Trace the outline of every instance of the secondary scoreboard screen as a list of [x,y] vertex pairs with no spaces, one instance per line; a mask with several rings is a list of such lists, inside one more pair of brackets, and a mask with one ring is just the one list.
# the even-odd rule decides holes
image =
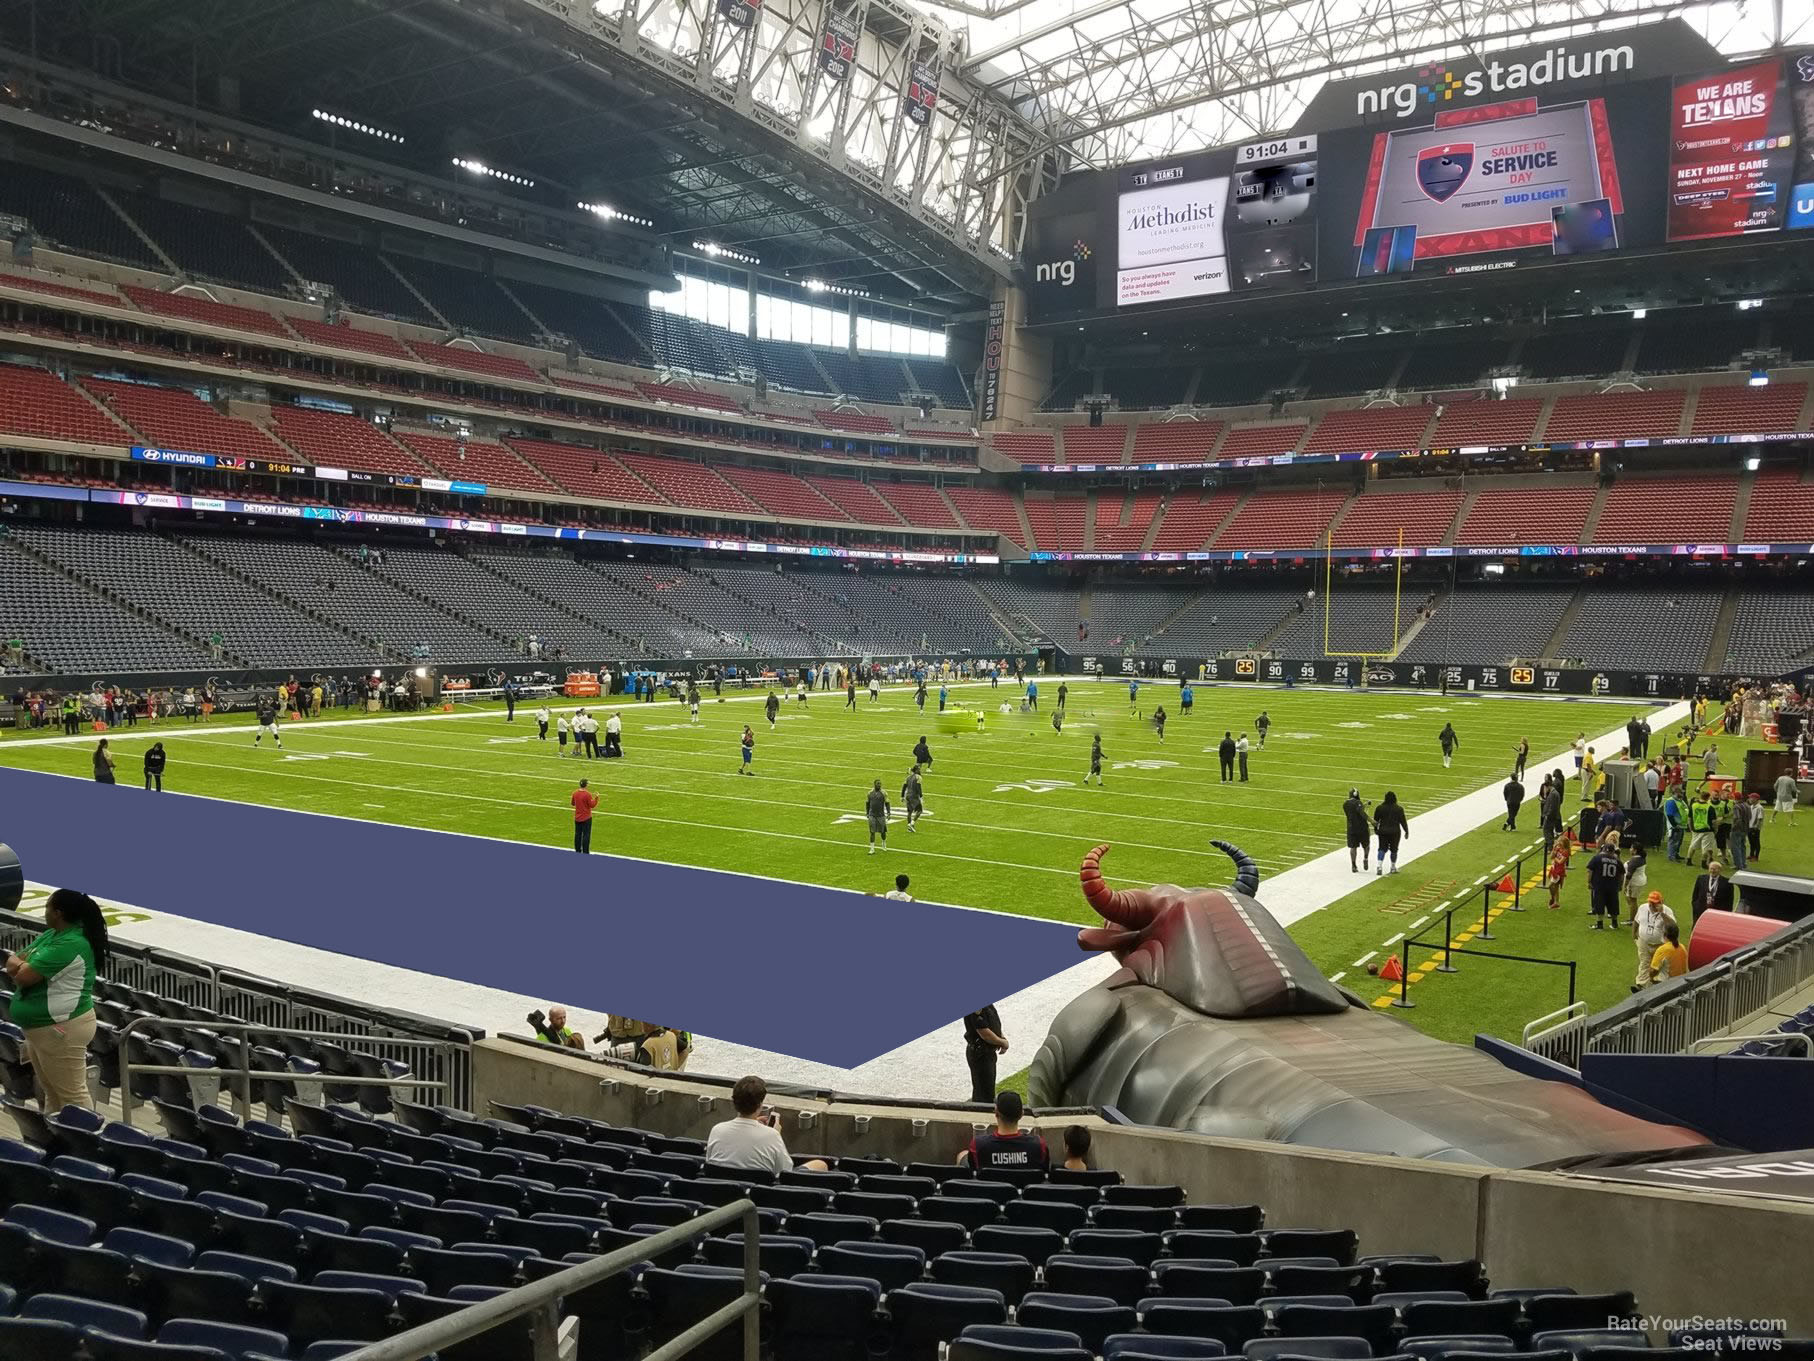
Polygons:
[[1354,274],[1362,277],[1411,271],[1421,262],[1544,247],[1566,255],[1615,248],[1624,200],[1604,102],[1595,99],[1540,108],[1536,100],[1522,100],[1447,113],[1424,125],[1375,135],[1359,214],[1353,232]]
[[1672,93],[1668,228],[1670,241],[1691,241],[1814,227],[1814,52],[1791,58],[1777,58],[1703,75],[1674,85]]

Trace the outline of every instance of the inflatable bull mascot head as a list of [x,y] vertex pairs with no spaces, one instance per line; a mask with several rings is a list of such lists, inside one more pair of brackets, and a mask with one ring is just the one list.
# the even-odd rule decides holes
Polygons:
[[1084,897],[1108,925],[1080,930],[1080,947],[1112,954],[1122,967],[1060,1011],[1029,1071],[1029,1093],[1033,1106],[1110,1106],[1136,1124],[1357,1151],[1512,1167],[1540,1166],[1705,1143],[1690,1131],[1644,1121],[1604,1107],[1576,1086],[1519,1075],[1479,1051],[1436,1041],[1372,1007],[1326,979],[1258,900],[1259,867],[1237,847],[1220,839],[1212,843],[1232,859],[1236,876],[1227,888],[1111,889],[1100,871],[1106,844],[1086,854],[1079,873]]

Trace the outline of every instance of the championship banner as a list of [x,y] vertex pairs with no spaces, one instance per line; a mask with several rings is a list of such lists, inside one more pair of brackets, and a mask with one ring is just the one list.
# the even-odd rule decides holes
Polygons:
[[1604,104],[1598,99],[1541,107],[1535,98],[1440,113],[1430,124],[1376,135],[1361,210],[1354,232],[1355,273],[1359,278],[1411,271],[1418,262],[1549,245],[1560,256],[1616,249],[1623,202]]
[[979,423],[986,424],[998,418],[999,411],[1001,368],[1004,355],[1006,303],[1005,297],[991,302],[986,335],[980,401]]
[[719,14],[735,27],[746,30],[754,23],[761,5],[761,0],[719,0],[718,5]]
[[840,83],[846,79],[855,60],[856,51],[861,32],[861,16],[856,9],[842,12],[834,11],[828,14],[820,42],[819,65],[826,79]]
[[938,100],[941,72],[937,62],[917,60],[911,66],[911,78],[908,90],[904,98],[904,110],[908,118],[917,124],[924,125],[928,123]]

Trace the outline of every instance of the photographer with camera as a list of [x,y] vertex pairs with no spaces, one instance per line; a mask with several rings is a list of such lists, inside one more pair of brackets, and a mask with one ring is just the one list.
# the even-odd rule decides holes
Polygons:
[[[734,1169],[769,1171],[778,1174],[796,1169],[779,1130],[779,1116],[765,1105],[768,1092],[764,1080],[754,1075],[740,1078],[730,1090],[736,1117],[713,1126],[706,1141],[705,1160],[708,1165]],[[801,1164],[801,1171],[828,1171],[828,1163],[813,1158]]]
[[551,1005],[545,1017],[541,1011],[530,1012],[527,1019],[534,1030],[538,1039],[554,1045],[583,1051],[586,1046],[584,1036],[567,1025],[568,1015],[565,1006]]

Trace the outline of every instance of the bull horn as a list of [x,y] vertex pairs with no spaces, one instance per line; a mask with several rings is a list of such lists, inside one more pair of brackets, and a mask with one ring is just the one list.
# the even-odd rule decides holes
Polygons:
[[1260,870],[1256,862],[1238,847],[1224,840],[1212,839],[1212,845],[1226,853],[1235,862],[1236,874],[1232,887],[1238,892],[1249,897],[1256,897],[1260,879]]
[[1099,869],[1100,858],[1110,849],[1106,843],[1095,847],[1084,857],[1079,874],[1082,889],[1087,902],[1104,919],[1134,930],[1143,929],[1151,920],[1156,908],[1149,892],[1142,890],[1110,890]]

